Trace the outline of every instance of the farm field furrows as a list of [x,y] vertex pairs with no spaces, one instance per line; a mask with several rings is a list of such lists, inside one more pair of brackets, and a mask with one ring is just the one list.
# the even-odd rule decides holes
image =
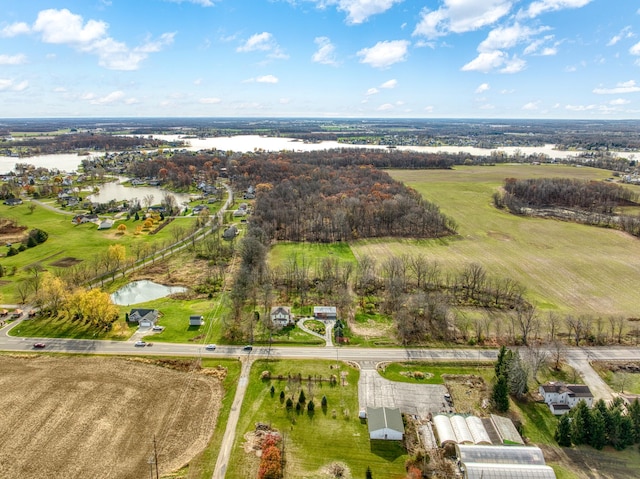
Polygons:
[[355,242],[352,246],[356,258],[368,255],[379,259],[391,254],[421,254],[439,263],[444,271],[460,271],[466,264],[475,263],[482,265],[491,277],[512,278],[526,287],[526,297],[541,309],[564,313],[633,316],[637,314],[637,290],[640,277],[640,240],[619,231],[555,220],[517,216],[494,208],[491,195],[500,188],[505,178],[564,177],[601,180],[610,176],[606,170],[555,165],[498,165],[461,167],[450,170],[389,170],[392,176],[419,191],[425,198],[438,204],[443,212],[453,218],[458,224],[458,236],[435,240],[410,240],[380,239]]
[[149,476],[148,460],[153,452],[154,434],[157,440],[159,471],[163,474],[179,469],[205,448],[214,430],[223,392],[220,380],[212,375],[189,373],[155,365],[151,361],[92,357],[55,357],[28,355],[15,356],[2,355],[0,359],[3,412],[0,416],[0,476],[22,478],[86,478],[90,477],[136,479]]

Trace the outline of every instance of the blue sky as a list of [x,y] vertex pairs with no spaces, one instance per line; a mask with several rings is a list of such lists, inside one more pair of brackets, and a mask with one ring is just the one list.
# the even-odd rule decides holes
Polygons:
[[2,0],[0,19],[0,117],[129,117],[152,116],[275,117],[497,118],[557,118],[640,119],[640,3],[629,0],[46,0]]

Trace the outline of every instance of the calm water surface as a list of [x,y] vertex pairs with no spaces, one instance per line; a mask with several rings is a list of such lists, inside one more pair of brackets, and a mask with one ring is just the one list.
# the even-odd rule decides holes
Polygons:
[[147,280],[141,280],[132,282],[121,288],[111,295],[111,299],[115,304],[123,306],[141,303],[168,296],[168,295],[187,291],[187,288],[175,286],[171,287],[163,285]]

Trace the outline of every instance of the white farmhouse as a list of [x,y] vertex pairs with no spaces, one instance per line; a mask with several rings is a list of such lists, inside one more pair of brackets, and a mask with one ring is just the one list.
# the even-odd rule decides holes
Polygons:
[[543,398],[545,403],[549,405],[551,412],[555,415],[562,415],[572,408],[576,406],[579,401],[585,401],[588,407],[592,407],[594,397],[588,386],[584,385],[568,384],[551,382],[540,386],[539,391]]

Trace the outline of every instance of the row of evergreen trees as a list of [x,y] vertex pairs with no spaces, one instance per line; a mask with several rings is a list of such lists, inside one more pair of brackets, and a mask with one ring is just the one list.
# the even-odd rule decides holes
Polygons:
[[621,398],[617,397],[609,406],[601,399],[590,409],[584,401],[580,401],[573,409],[561,417],[555,434],[555,438],[559,445],[566,447],[585,444],[601,450],[606,444],[618,450],[622,450],[629,446],[640,442],[640,404],[637,399],[626,408]]

